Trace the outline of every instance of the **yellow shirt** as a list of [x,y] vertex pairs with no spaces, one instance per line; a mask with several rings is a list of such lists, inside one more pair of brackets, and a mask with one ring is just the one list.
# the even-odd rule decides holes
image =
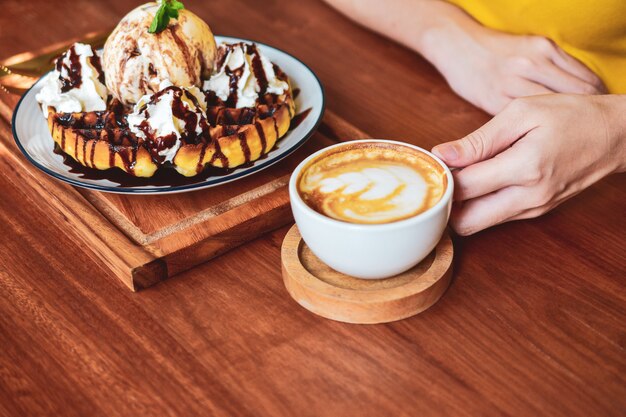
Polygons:
[[614,94],[626,94],[626,0],[448,0],[460,7],[484,25],[497,30],[522,35],[541,35],[554,41],[564,50],[585,64],[602,79],[610,92]]

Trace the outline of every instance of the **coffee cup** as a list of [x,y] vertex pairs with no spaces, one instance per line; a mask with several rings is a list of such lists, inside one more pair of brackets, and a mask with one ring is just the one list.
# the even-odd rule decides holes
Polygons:
[[445,230],[450,214],[453,190],[453,177],[447,166],[433,154],[416,146],[396,141],[369,139],[340,143],[323,149],[309,156],[297,166],[290,178],[289,193],[293,214],[302,238],[314,254],[323,262],[338,272],[362,279],[383,279],[399,274],[418,264],[435,248]]

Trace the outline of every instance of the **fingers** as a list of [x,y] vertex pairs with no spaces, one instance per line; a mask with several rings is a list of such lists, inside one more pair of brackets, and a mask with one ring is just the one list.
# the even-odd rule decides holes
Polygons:
[[480,128],[462,139],[438,145],[432,149],[433,153],[443,160],[446,164],[452,167],[464,167],[489,158],[501,152],[529,131],[533,126],[529,125],[524,117],[524,105],[517,99],[509,105],[501,112]]
[[455,200],[458,201],[468,200],[488,194],[511,185],[520,185],[526,180],[518,173],[524,170],[522,166],[525,162],[514,149],[510,149],[492,158],[453,172],[455,183]]
[[524,187],[518,186],[511,186],[482,197],[464,202],[461,206],[457,206],[453,211],[450,222],[454,230],[460,235],[466,236],[477,232],[497,224],[502,223],[521,214],[525,211],[527,196],[527,192]]
[[567,193],[563,195],[555,196],[547,201],[545,204],[542,204],[535,207],[531,207],[524,210],[518,214],[508,219],[508,221],[516,220],[520,220],[534,218],[542,215],[550,211],[561,204],[565,201],[573,197],[583,191],[582,187],[581,189],[571,193]]
[[454,230],[460,235],[466,236],[495,225],[509,221],[533,218],[544,214],[581,191],[559,195],[550,187],[540,186],[512,185],[486,195],[459,203],[455,203],[451,214],[450,223]]
[[585,94],[599,94],[602,92],[596,83],[581,79],[568,71],[558,66],[551,61],[547,61],[544,65],[529,68],[523,75],[529,79],[546,87],[555,92],[562,93]]
[[554,91],[545,86],[540,83],[534,82],[528,79],[522,78],[516,78],[511,81],[505,86],[505,92],[508,96],[513,98],[554,93]]
[[601,79],[597,75],[581,62],[567,53],[559,47],[555,45],[555,47],[550,57],[553,63],[557,66],[575,76],[585,82],[592,85],[601,93],[607,93],[606,87]]

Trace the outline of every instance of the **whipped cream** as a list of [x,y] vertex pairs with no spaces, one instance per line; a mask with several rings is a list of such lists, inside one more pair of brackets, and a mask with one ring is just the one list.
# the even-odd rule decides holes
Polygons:
[[209,132],[205,114],[206,103],[203,93],[196,87],[175,87],[168,81],[163,81],[160,86],[160,91],[151,95],[144,95],[135,106],[133,112],[127,116],[130,129],[136,136],[148,142],[148,148],[159,157],[161,163],[173,161],[184,140],[193,142],[198,136],[202,135],[205,129]]
[[259,97],[267,93],[281,95],[290,88],[287,82],[277,78],[272,62],[260,52],[255,44],[235,43],[237,44],[223,44],[219,46],[217,67],[212,76],[203,85],[204,90],[213,91],[217,97],[226,102],[228,106],[233,106],[238,108],[255,106]]
[[89,45],[76,43],[57,60],[55,69],[44,77],[42,88],[36,96],[36,100],[41,104],[44,117],[48,117],[48,108],[53,107],[55,111],[67,113],[106,110],[108,92],[104,82],[104,74],[101,68],[100,59],[100,54]]

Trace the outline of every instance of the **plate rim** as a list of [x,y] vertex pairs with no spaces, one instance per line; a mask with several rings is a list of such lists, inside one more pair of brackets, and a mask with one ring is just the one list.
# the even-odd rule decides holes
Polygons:
[[266,168],[284,159],[293,153],[303,145],[317,130],[322,121],[326,106],[326,98],[323,84],[317,75],[308,65],[298,58],[279,48],[260,42],[251,39],[216,35],[217,37],[246,42],[250,42],[274,49],[294,59],[302,65],[312,74],[320,89],[321,95],[321,109],[319,115],[313,126],[306,132],[300,140],[282,154],[272,159],[245,169],[226,180],[220,180],[221,176],[210,181],[210,179],[197,183],[158,189],[151,187],[124,188],[86,183],[63,175],[42,165],[27,152],[17,134],[16,127],[16,121],[19,109],[24,99],[30,92],[44,77],[47,73],[38,79],[20,98],[13,112],[11,120],[11,127],[13,138],[20,151],[32,165],[53,178],[78,187],[93,190],[118,194],[139,194],[148,195],[181,193],[198,189],[202,189],[229,183],[253,174]]

